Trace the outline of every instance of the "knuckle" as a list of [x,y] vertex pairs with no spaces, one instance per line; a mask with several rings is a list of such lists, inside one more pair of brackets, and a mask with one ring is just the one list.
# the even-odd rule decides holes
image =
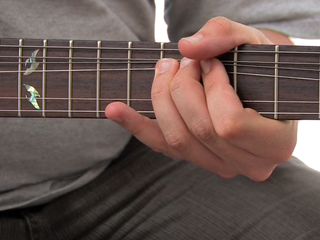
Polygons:
[[219,124],[216,128],[217,133],[220,137],[224,139],[229,140],[233,139],[237,137],[242,133],[244,128],[243,125],[240,120],[239,120],[235,117],[231,117],[227,119],[223,121],[222,120],[219,127]]
[[177,134],[173,133],[169,133],[171,134],[165,134],[165,138],[169,147],[171,147],[171,148],[179,151],[182,150],[186,147],[186,137],[185,137],[182,135]]
[[213,130],[211,126],[211,124],[206,121],[202,120],[201,120],[199,121],[198,121],[192,125],[191,130],[195,136],[199,139],[203,141],[206,141],[212,138],[213,136]]

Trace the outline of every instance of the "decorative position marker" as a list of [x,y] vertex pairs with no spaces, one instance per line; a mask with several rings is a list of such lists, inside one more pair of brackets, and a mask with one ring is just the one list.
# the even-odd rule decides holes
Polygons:
[[36,60],[37,55],[39,51],[39,49],[38,49],[33,52],[32,53],[31,57],[26,60],[25,63],[25,67],[27,68],[24,74],[25,75],[29,75],[34,72],[38,68],[39,64]]
[[28,92],[32,95],[28,98],[28,96],[26,96],[26,97],[30,103],[34,106],[35,109],[40,110],[40,108],[37,102],[37,97],[40,97],[40,95],[36,89],[32,86],[25,84],[23,84]]

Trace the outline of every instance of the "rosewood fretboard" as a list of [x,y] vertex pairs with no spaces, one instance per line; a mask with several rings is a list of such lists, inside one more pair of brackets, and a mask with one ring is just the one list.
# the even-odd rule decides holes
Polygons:
[[[0,39],[0,117],[51,117],[74,118],[104,118],[104,110],[107,104],[116,101],[124,102],[149,117],[154,117],[151,101],[150,92],[156,61],[161,58],[181,58],[176,43],[125,42],[62,40]],[[320,58],[320,47],[256,45],[245,45],[219,57],[225,65],[230,78],[231,83],[245,106],[256,110],[266,117],[277,119],[320,119],[320,86],[319,82]],[[33,96],[39,107],[38,110],[31,102],[31,92],[27,90],[26,86],[31,86],[36,89],[40,96]],[[31,73],[27,74],[27,69],[34,67]]]

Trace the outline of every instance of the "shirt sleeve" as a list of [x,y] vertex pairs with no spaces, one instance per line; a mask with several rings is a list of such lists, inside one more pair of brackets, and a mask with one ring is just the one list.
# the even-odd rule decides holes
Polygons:
[[168,33],[170,41],[178,41],[180,38],[191,35],[197,31],[210,19],[217,16],[223,16],[235,21],[261,29],[268,29],[283,33],[292,37],[311,38],[320,38],[320,4],[319,0],[191,0],[187,1],[181,0],[166,0],[165,18],[168,25]]

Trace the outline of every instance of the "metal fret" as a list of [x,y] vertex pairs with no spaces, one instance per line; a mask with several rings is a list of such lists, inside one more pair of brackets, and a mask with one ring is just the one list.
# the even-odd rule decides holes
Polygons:
[[73,78],[73,73],[72,75],[73,67],[72,61],[73,53],[73,40],[70,40],[69,43],[69,63],[68,80],[68,117],[71,118],[72,116],[72,96]]
[[127,105],[130,106],[131,90],[131,61],[132,53],[131,49],[132,45],[132,42],[128,42],[128,57],[127,74]]
[[234,56],[233,71],[233,77],[234,89],[237,94],[238,86],[238,65],[237,67],[238,59],[238,48],[237,46],[234,50]]
[[47,56],[47,50],[48,42],[47,40],[43,40],[43,55],[42,70],[43,68],[42,77],[42,117],[46,117],[46,77],[47,77],[46,73],[47,63],[46,64]]
[[320,55],[318,58],[319,63],[319,67],[318,80],[318,93],[319,91],[318,96],[318,103],[319,107],[318,111],[319,111],[318,117],[320,120]]
[[18,93],[18,109],[17,107],[18,113],[18,117],[21,117],[21,109],[22,101],[21,103],[22,87],[22,67],[23,47],[23,39],[19,39],[19,52],[18,69],[18,85],[17,89]]
[[160,59],[163,59],[164,57],[164,44],[162,41],[160,44]]
[[99,118],[100,116],[100,112],[99,114],[100,108],[100,91],[101,75],[101,71],[100,73],[101,67],[101,62],[100,64],[101,56],[101,41],[97,41],[97,65],[96,82],[96,117]]
[[279,59],[279,45],[276,45],[275,48],[275,66],[274,89],[274,119],[278,119],[278,97],[279,77],[279,71],[278,67]]

